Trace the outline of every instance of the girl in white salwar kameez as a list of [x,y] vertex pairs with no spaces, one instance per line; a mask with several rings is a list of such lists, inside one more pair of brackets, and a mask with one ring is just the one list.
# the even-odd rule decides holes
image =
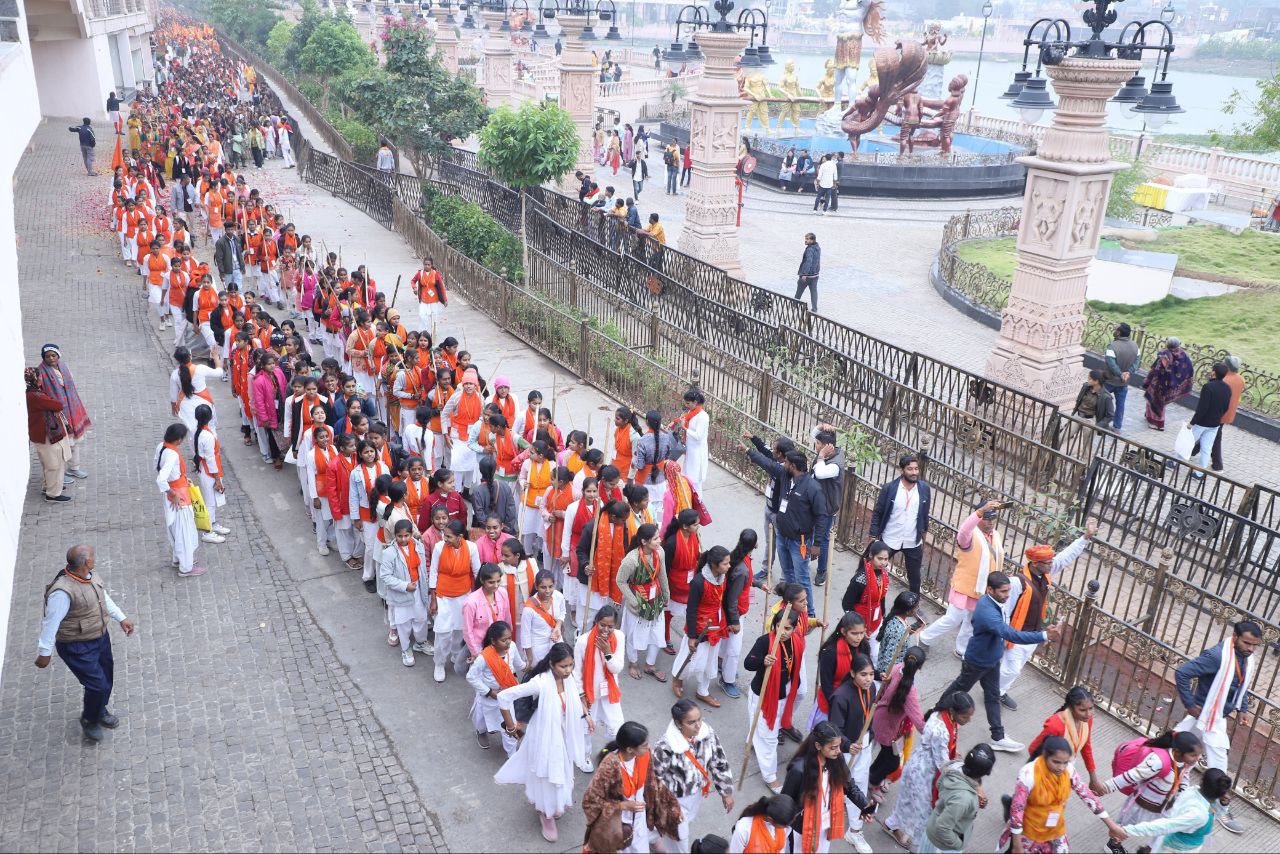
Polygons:
[[[212,396],[207,387],[207,378],[212,377],[223,377],[221,353],[216,347],[211,350],[210,355],[214,362],[214,367],[192,363],[190,351],[185,347],[177,347],[173,355],[178,364],[171,374],[170,383],[171,408],[173,415],[180,418],[190,431],[194,431],[197,425],[195,411],[198,406],[207,403],[212,407],[213,402]],[[216,428],[216,411],[211,424]]]
[[512,618],[515,623],[513,634],[519,642],[519,623],[526,599],[533,595],[539,570],[537,562],[525,553],[519,540],[511,538],[502,542],[500,550],[499,568],[503,571],[502,587],[507,593]]
[[[311,424],[303,430],[298,442],[295,461],[300,485],[308,515],[312,520],[316,522],[313,503],[315,496],[311,491],[312,476],[307,462],[315,446],[314,432],[318,428],[326,428],[327,412],[322,404],[314,404],[310,411]],[[303,407],[308,404],[304,400]]]
[[434,621],[435,640],[434,651],[435,662],[434,678],[437,683],[446,679],[446,668],[452,659],[456,673],[465,676],[468,651],[463,638],[463,603],[472,589],[475,577],[480,568],[479,554],[474,544],[464,538],[465,530],[462,521],[454,520],[449,522],[443,534],[443,539],[434,545],[430,566],[430,613]]
[[415,637],[421,642],[426,640],[428,612],[423,595],[422,584],[427,562],[421,541],[413,538],[414,527],[412,522],[402,518],[394,525],[394,542],[383,550],[379,564],[377,592],[386,600],[388,622],[397,635],[404,666],[414,666],[415,660],[411,643]]
[[[597,611],[592,628],[578,637],[574,647],[575,670],[580,676],[583,705],[604,727],[606,738],[613,740],[625,719],[621,706],[621,694],[617,679],[625,657],[626,640],[624,633],[616,628],[618,620],[617,611],[609,604]],[[584,726],[579,729],[585,758],[591,754],[591,737],[596,728]],[[579,766],[586,774],[595,770],[588,757]]]
[[194,461],[199,475],[201,493],[208,512],[212,530],[201,537],[204,542],[220,543],[225,541],[225,535],[231,530],[217,521],[217,508],[225,506],[226,502],[220,447],[216,434],[210,423],[213,417],[213,407],[202,403],[195,411],[197,425],[193,442],[195,453]]
[[354,525],[359,532],[364,546],[362,580],[366,582],[366,588],[372,591],[382,545],[378,540],[380,508],[375,484],[379,476],[390,473],[386,465],[379,457],[378,447],[366,439],[357,445],[357,457],[360,463],[352,470],[349,480],[349,510]]
[[974,701],[967,692],[956,691],[939,699],[938,704],[926,714],[924,728],[902,771],[897,799],[892,812],[884,821],[884,825],[899,845],[909,850],[923,839],[924,826],[933,809],[933,787],[936,773],[944,764],[957,758],[957,742],[959,728],[969,723],[974,714]]
[[[663,555],[657,525],[646,523],[638,527],[634,540],[634,548],[623,557],[617,572],[616,582],[623,599],[622,625],[627,642],[628,675],[634,679],[642,679],[644,674],[652,675],[659,682],[667,682],[667,675],[656,668],[658,652],[664,645],[664,615],[668,597],[667,577],[662,564]],[[642,652],[645,657],[645,666],[642,674],[638,662]]]
[[205,573],[205,567],[194,564],[194,558],[199,542],[185,462],[179,446],[189,433],[184,423],[174,423],[167,428],[163,442],[156,448],[156,483],[164,498],[164,510],[168,541],[170,546],[173,565],[178,567],[180,577],[193,577]]
[[481,652],[476,656],[467,673],[467,680],[476,693],[471,709],[471,718],[476,730],[478,743],[482,749],[490,749],[490,733],[501,731],[502,745],[509,757],[518,748],[518,739],[505,731],[498,701],[499,692],[519,684],[516,673],[524,669],[524,661],[513,642],[511,626],[503,620],[497,620],[486,629]]
[[553,573],[542,569],[535,576],[536,595],[525,599],[518,618],[520,623],[519,634],[524,660],[529,665],[542,659],[550,651],[552,644],[563,641],[563,623],[568,608],[565,596],[555,589]]
[[298,465],[305,476],[305,493],[308,497],[315,526],[317,548],[320,555],[329,555],[331,543],[338,544],[337,533],[328,494],[330,489],[330,477],[329,466],[338,452],[332,446],[332,429],[325,424],[312,429],[311,436],[313,447],[305,456],[299,455]]
[[494,777],[497,784],[523,784],[527,799],[540,815],[543,838],[552,843],[558,840],[556,821],[574,801],[574,768],[588,764],[580,729],[584,722],[589,732],[594,732],[595,724],[589,709],[583,709],[578,682],[574,677],[575,655],[568,645],[561,642],[553,645],[547,655],[532,670],[526,682],[500,692],[497,699],[503,722],[503,734],[513,736],[519,731],[514,716],[515,702],[522,698],[536,698],[537,705],[529,721],[522,726],[523,734],[518,747]]

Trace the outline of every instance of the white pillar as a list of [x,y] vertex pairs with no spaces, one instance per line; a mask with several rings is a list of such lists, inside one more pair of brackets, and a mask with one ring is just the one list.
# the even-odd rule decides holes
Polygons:
[[[560,59],[560,90],[559,105],[572,116],[577,129],[580,143],[576,168],[588,176],[593,175],[595,164],[593,152],[594,104],[596,89],[594,68],[591,64],[589,52],[580,37],[588,22],[587,16],[561,14],[556,17],[563,31],[563,50]],[[579,184],[571,172],[561,179],[562,190],[575,194]]]
[[508,15],[504,9],[481,8],[481,14],[486,24],[487,32],[483,45],[484,61],[484,73],[483,88],[486,94],[486,102],[489,107],[495,108],[512,103],[512,89],[513,71],[512,52],[509,33],[500,30],[501,25]]

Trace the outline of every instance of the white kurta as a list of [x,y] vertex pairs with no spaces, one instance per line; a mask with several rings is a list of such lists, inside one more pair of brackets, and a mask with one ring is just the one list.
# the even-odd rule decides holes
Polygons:
[[685,453],[682,471],[692,484],[695,490],[701,494],[709,468],[709,432],[710,420],[707,412],[701,411],[689,421],[685,436]]
[[586,756],[579,730],[582,713],[579,686],[574,674],[564,680],[561,693],[551,672],[536,676],[528,682],[502,691],[498,698],[499,708],[511,711],[517,698],[538,697],[538,705],[517,750],[493,777],[498,784],[524,784],[527,799],[543,815],[559,818],[573,802],[574,766],[585,764]]
[[[519,619],[519,636],[522,649],[531,651],[530,666],[536,664],[546,656],[554,642],[552,638],[553,627],[548,625],[544,619],[531,607],[526,605],[521,608]],[[566,615],[567,605],[565,597],[558,591],[552,591],[552,606],[548,611],[554,619],[562,625]]]
[[191,572],[194,561],[194,555],[199,543],[199,538],[192,506],[175,507],[168,499],[169,482],[182,477],[182,464],[178,454],[161,443],[156,450],[159,466],[156,477],[156,483],[161,493],[167,532],[173,559],[183,573]]
[[191,377],[194,396],[186,396],[182,390],[177,367],[171,373],[170,391],[171,401],[178,404],[178,416],[193,434],[196,427],[195,410],[202,404],[208,404],[214,411],[214,416],[210,424],[216,428],[217,422],[216,409],[211,399],[204,396],[209,394],[206,381],[208,377],[223,377],[223,370],[199,364],[191,364]]
[[[501,693],[496,678],[483,655],[477,655],[468,671],[466,679],[476,693],[471,710],[471,720],[478,733],[501,732],[503,745],[508,755],[514,753],[518,745],[517,739],[506,734],[503,728],[503,723],[498,700],[487,696],[490,690]],[[523,658],[513,643],[509,648],[505,660],[514,673],[519,673],[524,666]]]

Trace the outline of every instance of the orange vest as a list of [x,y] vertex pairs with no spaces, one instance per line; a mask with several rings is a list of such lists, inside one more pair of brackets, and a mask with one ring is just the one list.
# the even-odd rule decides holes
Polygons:
[[957,551],[956,564],[951,580],[951,590],[974,599],[980,598],[985,588],[985,576],[979,579],[982,568],[984,554],[989,551],[990,555],[985,571],[1003,571],[1004,557],[1002,540],[998,532],[993,532],[991,540],[987,540],[981,530],[974,529],[970,548],[966,550],[961,549]]
[[456,548],[444,543],[438,561],[436,595],[447,598],[454,598],[467,595],[471,591],[473,580],[471,570],[470,550],[475,547],[464,540]]
[[540,465],[531,461],[529,482],[525,498],[525,506],[532,508],[537,507],[536,499],[540,496],[544,496],[550,489],[551,483],[552,468],[550,462],[545,461]]
[[178,478],[168,481],[168,486],[176,495],[176,502],[179,507],[191,506],[190,486],[185,462],[178,447],[170,443],[164,443],[164,448],[170,450],[177,456],[180,467],[180,474]]
[[166,258],[163,254],[152,253],[148,256],[147,263],[147,278],[150,285],[159,286],[163,284],[164,274],[169,268]]

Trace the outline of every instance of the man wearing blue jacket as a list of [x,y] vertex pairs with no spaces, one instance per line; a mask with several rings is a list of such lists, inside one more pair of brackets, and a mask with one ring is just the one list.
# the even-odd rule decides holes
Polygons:
[[1039,644],[1048,641],[1056,642],[1061,636],[1062,622],[1043,631],[1019,631],[1011,628],[1005,620],[1003,608],[1011,594],[1011,580],[1004,572],[995,571],[988,574],[985,594],[978,601],[972,617],[972,636],[968,642],[959,676],[941,693],[944,697],[956,691],[968,691],[976,684],[982,684],[984,703],[991,734],[993,749],[1008,752],[1022,752],[1026,746],[1005,736],[1001,715],[1000,668],[1007,641],[1016,644]]

